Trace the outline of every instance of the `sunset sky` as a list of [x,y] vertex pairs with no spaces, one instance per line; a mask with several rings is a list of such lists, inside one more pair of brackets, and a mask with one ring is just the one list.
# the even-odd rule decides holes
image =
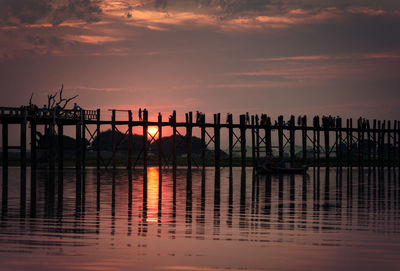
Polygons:
[[79,94],[79,103],[83,108],[122,109],[134,109],[146,107],[154,118],[159,111],[167,115],[175,108],[179,115],[191,110],[209,113],[222,112],[242,113],[248,111],[252,113],[266,113],[273,116],[280,114],[329,114],[350,117],[364,116],[370,118],[397,119],[400,111],[400,0],[154,0],[95,1],[89,0],[0,0],[0,81],[2,106],[19,106],[27,103],[33,91],[36,104],[44,105],[48,92],[57,90],[63,82],[67,96]]

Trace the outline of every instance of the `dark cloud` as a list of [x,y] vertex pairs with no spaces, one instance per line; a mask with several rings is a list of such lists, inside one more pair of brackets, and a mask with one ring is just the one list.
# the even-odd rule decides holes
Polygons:
[[394,0],[382,0],[380,1],[372,0],[304,0],[306,1],[299,0],[193,0],[201,8],[213,9],[215,14],[221,16],[221,18],[225,18],[258,14],[271,15],[284,14],[292,10],[298,9],[306,11],[309,13],[316,13],[324,9],[333,8],[340,10],[345,10],[351,7],[359,7],[373,9],[378,9],[391,10],[400,8],[400,1]]
[[98,21],[98,15],[102,12],[97,2],[89,0],[69,0],[67,4],[62,6],[59,8],[55,9],[52,15],[51,21],[53,25],[57,25],[69,19],[74,18],[89,22]]
[[46,39],[44,37],[33,35],[26,35],[26,40],[32,44],[39,46],[40,45],[45,45],[46,43]]
[[65,46],[66,44],[66,42],[59,38],[53,35],[39,35],[27,34],[25,37],[26,41],[36,46],[44,46],[44,45],[48,48],[57,48],[61,46]]
[[98,17],[101,13],[100,3],[96,0],[63,0],[59,1],[55,0],[0,0],[0,25],[4,26],[7,25],[21,25],[39,23],[50,23],[54,25],[57,25],[69,19],[79,19],[88,22],[92,22],[98,20]]
[[164,9],[166,8],[168,4],[168,0],[155,0],[155,4],[154,2],[155,8],[159,8]]
[[23,24],[30,24],[34,23],[50,14],[52,10],[52,6],[48,0],[25,0],[21,1],[9,0],[0,0],[0,7],[1,5],[0,14],[0,22],[3,24],[11,24],[11,25],[20,23]]

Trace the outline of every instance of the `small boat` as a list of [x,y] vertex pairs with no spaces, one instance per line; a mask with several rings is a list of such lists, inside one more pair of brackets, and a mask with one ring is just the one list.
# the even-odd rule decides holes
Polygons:
[[257,167],[257,171],[262,174],[303,174],[307,172],[308,168],[308,166],[296,167],[292,167],[288,168],[284,167],[278,167],[262,165]]

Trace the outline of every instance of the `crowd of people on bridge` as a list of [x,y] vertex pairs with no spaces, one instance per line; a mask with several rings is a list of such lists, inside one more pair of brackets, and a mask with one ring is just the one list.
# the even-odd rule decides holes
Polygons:
[[59,105],[54,106],[54,108],[50,108],[45,104],[40,108],[35,104],[32,103],[28,105],[30,106],[25,106],[21,105],[20,109],[22,110],[26,109],[29,116],[30,115],[38,115],[43,114],[44,116],[48,115],[53,112],[57,115],[62,115],[62,113],[67,111],[72,112],[75,117],[79,111],[80,112],[82,108],[76,103],[74,103],[72,110],[66,110],[64,109]]

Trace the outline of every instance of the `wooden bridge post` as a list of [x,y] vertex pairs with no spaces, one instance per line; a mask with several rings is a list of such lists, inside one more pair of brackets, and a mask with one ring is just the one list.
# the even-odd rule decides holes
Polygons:
[[365,142],[366,124],[366,120],[364,119],[362,119],[361,126],[361,158],[362,166],[364,167],[366,163],[367,160],[368,162],[368,157],[366,157],[368,153],[368,145],[366,141]]
[[52,173],[50,174],[53,174],[55,170],[55,126],[56,122],[55,117],[55,110],[53,110],[51,114],[52,118],[52,119],[49,125],[49,168]]
[[385,145],[386,126],[386,120],[383,120],[381,130],[381,144],[382,160],[382,167],[385,167],[386,163]]
[[81,123],[80,119],[79,119],[76,124],[76,161],[76,170],[79,171],[81,170],[81,164],[82,160],[81,151],[82,151],[81,144],[81,134],[82,136],[81,129]]
[[372,137],[372,162],[374,167],[376,167],[377,155],[377,137],[376,135],[377,123],[376,119],[373,120]]
[[31,152],[30,161],[31,169],[31,173],[36,170],[37,166],[37,146],[36,137],[37,131],[36,122],[33,120],[31,120],[30,123],[30,138]]
[[176,122],[176,112],[174,109],[172,116],[172,124],[171,124],[173,129],[172,142],[172,161],[173,171],[175,171],[177,167],[177,163],[176,146],[176,137],[177,133]]
[[2,121],[2,206],[3,210],[7,210],[8,200],[8,147],[9,149],[8,142],[8,124],[6,121]]
[[[157,143],[158,149],[158,162],[160,171],[161,171],[162,165],[162,116],[160,112],[158,115],[158,139]],[[158,173],[161,174],[161,173],[162,172]]]
[[260,131],[259,133],[260,126],[259,119],[258,115],[255,115],[255,122],[256,128],[255,126],[256,132],[256,142],[255,140],[256,146],[256,157],[257,161],[260,161]]
[[145,169],[147,169],[148,161],[148,112],[145,108],[143,111],[143,164]]
[[334,147],[335,145],[336,166],[339,167],[339,143],[340,145],[339,138],[339,118],[334,118],[333,127],[333,128],[335,132],[335,140]]
[[82,108],[79,112],[79,119],[77,120],[76,127],[76,168],[77,172],[80,172],[82,168]]
[[290,142],[290,161],[293,166],[295,159],[295,117],[292,115],[290,118],[289,127],[290,131],[289,129],[290,136],[289,134]]
[[269,155],[269,158],[272,159],[272,153],[271,130],[271,118],[265,114],[263,115],[264,119],[264,126],[265,144],[265,156]]
[[377,127],[376,131],[377,135],[377,163],[378,167],[381,167],[382,165],[382,144],[381,134],[382,136],[381,130],[382,124],[380,120],[378,120],[377,123]]
[[391,122],[392,121],[388,120],[387,125],[387,165],[390,169],[391,165],[391,149],[392,151],[391,144]]
[[251,117],[251,134],[252,152],[252,163],[254,168],[256,165],[256,145],[255,140],[256,135],[255,128],[255,117],[253,114]]
[[20,167],[21,171],[20,182],[21,180],[20,189],[21,211],[25,212],[26,194],[26,141],[27,119],[27,110],[28,109],[24,108],[22,114],[23,112],[23,120],[20,127],[20,148],[21,146],[20,153]]
[[26,170],[26,139],[27,121],[27,110],[28,109],[24,108],[23,113],[23,120],[20,127],[20,146],[21,148],[20,153],[20,157],[21,165],[20,163],[21,170]]
[[399,140],[400,140],[398,132],[399,126],[399,122],[396,120],[394,120],[395,126],[393,131],[394,137],[393,155],[393,166],[396,167],[397,165],[398,154],[399,142],[400,144]]
[[346,138],[345,136],[346,146],[346,162],[348,168],[350,163],[349,161],[351,160],[349,160],[350,154],[350,147],[349,130],[349,119],[346,119],[346,126],[345,130]]
[[397,137],[397,159],[399,170],[400,168],[400,121],[396,121],[397,123],[397,131],[396,129]]
[[400,168],[400,121],[396,121],[397,123],[397,132],[396,130],[397,136],[397,159],[399,170]]
[[302,157],[303,163],[306,163],[307,159],[307,116],[303,116],[301,119],[302,131]]
[[229,146],[229,167],[232,167],[233,161],[233,123],[232,114],[228,114],[227,117],[228,128]]
[[127,164],[127,168],[130,170],[132,167],[132,161],[133,145],[133,141],[132,124],[132,112],[130,109],[128,112],[128,149],[128,155],[127,160],[128,158]]
[[58,204],[59,210],[62,210],[63,198],[63,192],[64,188],[63,175],[64,159],[63,161],[64,155],[64,146],[63,141],[64,131],[63,126],[62,119],[57,120],[57,140],[58,150],[57,154],[58,174],[58,182],[57,186],[58,190]]
[[330,121],[329,117],[324,117],[326,118],[323,118],[324,139],[325,143],[325,160],[326,166],[328,166],[329,168],[330,162],[330,142],[329,138],[330,126]]
[[314,151],[314,159],[318,168],[320,165],[320,123],[319,116],[315,116],[313,120],[314,139],[313,147]]
[[[366,159],[366,163],[369,168],[371,165],[371,141],[370,124],[369,120],[364,120],[363,132],[364,134],[367,133],[367,139],[366,143],[367,151],[366,155],[367,155]],[[363,137],[364,139],[364,136]]]
[[114,171],[116,168],[116,140],[115,136],[116,130],[116,122],[115,124],[116,118],[116,110],[114,109],[113,108],[112,113],[111,125],[112,127],[112,167]]
[[82,187],[81,182],[81,178],[82,174],[81,174],[82,154],[82,126],[81,120],[82,111],[80,111],[79,118],[76,123],[76,198],[77,202],[80,202],[81,198]]
[[394,167],[396,167],[396,163],[395,163],[397,156],[397,151],[396,153],[397,147],[397,142],[398,144],[397,137],[397,125],[398,125],[397,121],[394,120],[393,123],[393,128],[392,132],[393,140],[393,147],[391,148],[392,152],[392,162],[391,162]]
[[281,115],[282,116],[278,116],[278,140],[279,156],[279,160],[282,161],[283,161],[284,156],[283,141],[283,116]]
[[317,163],[316,155],[317,149],[316,150],[317,145],[316,144],[317,137],[316,126],[316,118],[314,115],[313,121],[313,125],[312,129],[313,133],[313,164],[314,168],[316,167]]
[[185,114],[186,118],[186,138],[185,136],[186,144],[187,163],[187,166],[188,170],[191,170],[192,166],[192,123],[193,121],[192,116],[192,112],[190,112]]
[[352,141],[353,143],[352,136],[352,119],[350,118],[351,119],[347,119],[347,154],[347,159],[348,167],[352,166]]
[[340,118],[339,121],[340,128],[339,133],[339,141],[341,142],[340,151],[339,149],[340,155],[340,160],[341,166],[342,166],[344,162],[343,159],[344,161],[344,157],[343,142],[344,142],[343,139],[343,134],[342,136],[343,129],[343,125],[342,118]]
[[357,122],[357,147],[358,163],[357,161],[358,167],[361,167],[362,159],[362,149],[361,151],[362,145],[361,138],[362,122],[362,118],[360,117]]
[[242,168],[246,167],[246,115],[240,115],[240,129],[241,137],[240,135],[241,151],[241,166]]
[[336,158],[337,166],[341,168],[342,166],[342,120],[339,116],[336,120],[335,127],[336,125]]
[[272,145],[271,128],[271,118],[267,116],[265,116],[265,141],[266,153],[270,152],[269,153],[270,158],[272,158]]
[[205,118],[205,114],[202,114],[201,117],[201,153],[202,165],[203,169],[205,168],[206,164],[205,156],[206,152],[206,146],[205,137],[206,133]]
[[218,171],[220,167],[220,113],[217,114],[214,114],[214,137],[215,143],[214,147],[215,157],[215,166]]
[[96,122],[97,128],[97,136],[96,153],[96,164],[97,170],[100,170],[101,151],[101,121],[101,113],[100,109],[97,109],[97,114],[96,118],[97,124]]
[[353,153],[353,139],[354,135],[353,122],[352,118],[350,118],[350,140],[351,146],[350,144],[351,154],[351,166],[355,165],[354,164]]
[[84,172],[86,169],[86,147],[87,149],[86,142],[86,112],[85,110],[81,110],[81,114],[82,132],[82,169]]
[[319,168],[320,164],[320,155],[321,151],[320,136],[320,132],[321,128],[320,123],[320,119],[318,115],[316,118],[317,140],[316,145],[317,143],[317,165]]
[[48,199],[49,209],[50,207],[49,212],[53,207],[54,200],[54,196],[55,190],[54,192],[55,184],[55,178],[56,146],[56,135],[55,131],[56,119],[56,110],[53,109],[51,112],[51,120],[49,124],[48,130],[49,140],[49,147],[48,151],[49,151],[48,155],[49,159],[49,177],[46,181],[46,189],[49,196]]
[[31,120],[30,123],[31,130],[30,131],[31,157],[30,155],[31,175],[31,193],[30,198],[32,213],[36,212],[34,207],[36,206],[32,203],[36,202],[36,178],[37,160],[37,156],[36,149],[37,151],[36,136],[36,124],[35,120]]
[[57,135],[58,134],[57,138],[58,140],[58,162],[58,170],[61,171],[63,170],[64,162],[63,157],[64,159],[64,145],[63,143],[64,129],[63,125],[62,120],[59,120],[57,124],[58,131]]

